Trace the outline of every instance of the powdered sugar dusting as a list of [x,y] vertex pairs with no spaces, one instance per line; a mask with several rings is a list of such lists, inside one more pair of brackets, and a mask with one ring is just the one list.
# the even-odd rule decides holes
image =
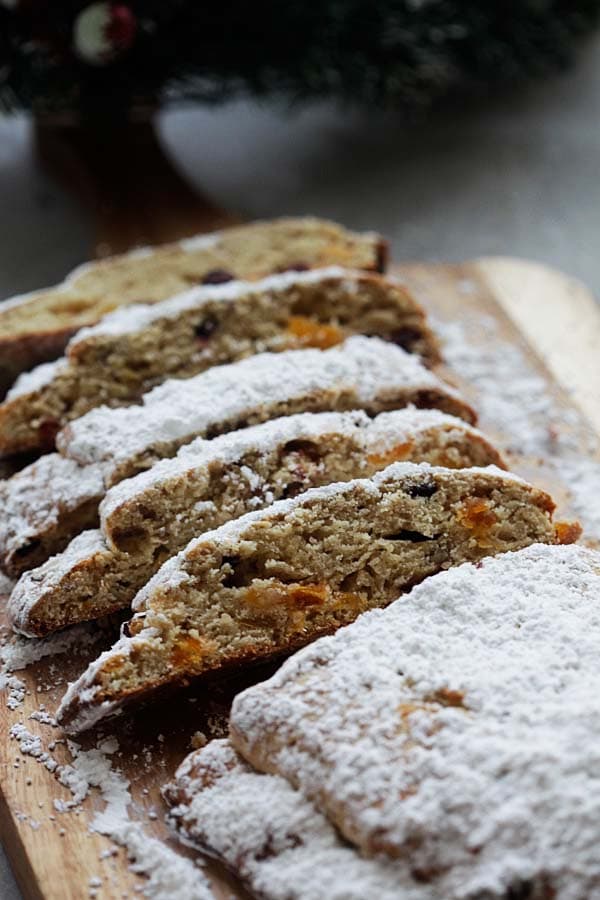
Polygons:
[[84,561],[93,559],[94,555],[104,553],[107,549],[100,531],[95,529],[82,532],[72,540],[64,552],[49,559],[40,566],[24,573],[17,582],[11,594],[7,609],[12,627],[22,634],[31,637],[37,636],[30,629],[28,622],[28,614],[44,596],[57,588],[63,578]]
[[[161,841],[148,834],[141,823],[130,818],[129,809],[132,801],[129,782],[113,765],[112,758],[119,749],[118,741],[113,737],[104,738],[93,748],[84,751],[76,742],[67,741],[72,762],[61,765],[43,745],[42,737],[32,733],[21,723],[15,723],[10,730],[10,737],[16,741],[22,754],[33,758],[55,776],[58,782],[68,789],[71,795],[71,800],[54,799],[54,808],[57,815],[77,812],[92,790],[97,789],[105,803],[104,809],[96,813],[89,826],[90,830],[100,833],[126,849],[131,871],[145,877],[140,893],[152,900],[171,900],[175,896],[184,896],[193,900],[214,900],[209,883],[197,864],[177,854]],[[100,879],[95,875],[90,882],[98,883]]]
[[566,484],[570,493],[573,510],[580,518],[584,527],[584,536],[589,539],[600,540],[600,463],[600,442],[589,430],[585,447],[578,446],[571,435],[575,426],[585,433],[586,426],[576,409],[562,410],[551,396],[547,383],[518,347],[499,338],[496,321],[488,316],[477,317],[477,326],[486,336],[486,341],[471,340],[465,326],[460,322],[435,322],[435,327],[443,342],[444,355],[450,365],[475,391],[475,404],[486,427],[494,428],[501,435],[507,450],[543,458],[546,465],[555,471],[557,480]]
[[39,365],[32,370],[24,373],[20,375],[6,395],[6,400],[10,401],[20,396],[33,393],[38,391],[52,382],[60,373],[66,369],[67,365],[65,360],[62,358],[55,361],[44,363]]
[[600,678],[597,661],[600,644],[600,554],[578,547],[536,546],[435,575],[386,610],[367,613],[354,624],[296,654],[268,681],[237,696],[231,714],[232,735],[238,748],[261,766],[286,776],[330,814],[354,843],[395,854],[442,887],[442,897],[501,896],[528,880],[565,900],[594,896],[600,872],[596,846],[600,801],[597,784],[600,761]]
[[228,741],[218,740],[188,758],[178,770],[174,784],[166,787],[166,798],[175,805],[170,814],[170,822],[184,843],[209,849],[227,863],[246,883],[255,894],[275,900],[318,900],[333,898],[337,900],[399,900],[426,900],[433,897],[431,889],[415,882],[405,868],[386,861],[365,859],[341,841],[331,823],[281,777],[257,774],[233,751]]
[[46,455],[0,484],[0,502],[2,506],[2,515],[0,519],[0,556],[9,559],[30,542],[50,533],[84,504],[96,498],[100,499],[105,491],[101,469],[96,465],[80,466],[74,461],[54,453]]

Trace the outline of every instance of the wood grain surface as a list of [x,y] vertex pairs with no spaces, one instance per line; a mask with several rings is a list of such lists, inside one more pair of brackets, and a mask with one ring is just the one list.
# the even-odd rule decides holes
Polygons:
[[[67,762],[71,756],[58,729],[28,718],[43,704],[53,714],[67,681],[76,677],[90,658],[111,642],[116,626],[97,631],[95,646],[76,645],[69,653],[43,660],[18,675],[28,686],[23,705],[12,711],[0,698],[0,832],[26,900],[77,900],[90,896],[90,879],[100,878],[103,883],[92,891],[99,900],[139,896],[145,880],[131,871],[124,850],[106,856],[113,846],[109,840],[88,830],[90,822],[103,805],[99,792],[94,789],[77,812],[56,813],[54,799],[70,799],[69,793],[41,763],[20,753],[17,743],[9,737],[10,727],[19,722],[41,738],[43,748],[59,740],[51,754],[60,762]],[[473,341],[502,340],[520,346],[535,372],[545,379],[549,391],[562,411],[577,407],[585,416],[575,428],[576,437],[585,447],[590,428],[600,435],[600,374],[596,354],[600,341],[600,311],[586,289],[561,274],[529,262],[506,259],[486,259],[458,265],[407,264],[394,269],[414,290],[439,322],[461,320]],[[194,857],[169,838],[163,819],[165,810],[158,791],[190,748],[190,737],[198,730],[214,736],[223,732],[230,700],[238,689],[267,676],[273,668],[267,666],[217,684],[196,684],[174,697],[119,719],[112,725],[81,740],[82,748],[94,746],[101,736],[114,733],[120,743],[112,763],[129,778],[133,801],[129,816],[142,823],[148,834],[165,839],[176,852]],[[559,513],[569,514],[567,488],[542,459],[529,459],[515,452],[510,460],[517,471],[552,491],[559,503]],[[244,893],[217,865],[210,863],[207,869],[214,882],[215,898],[244,897]],[[461,381],[460,373],[449,371],[449,376],[472,398],[473,387]],[[500,439],[491,425],[483,419],[480,426]],[[482,321],[493,322],[494,337],[481,325]]]

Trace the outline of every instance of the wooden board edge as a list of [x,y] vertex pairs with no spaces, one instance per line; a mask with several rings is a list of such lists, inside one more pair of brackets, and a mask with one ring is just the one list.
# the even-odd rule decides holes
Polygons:
[[557,382],[564,388],[596,432],[600,435],[600,395],[594,388],[600,369],[599,359],[600,345],[600,305],[591,292],[582,282],[544,264],[510,257],[485,257],[473,261],[472,265],[484,280],[505,312],[544,362]]

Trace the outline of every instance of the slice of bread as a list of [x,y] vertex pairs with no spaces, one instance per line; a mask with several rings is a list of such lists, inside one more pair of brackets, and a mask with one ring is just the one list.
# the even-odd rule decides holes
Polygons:
[[146,248],[78,267],[61,285],[8,300],[0,305],[0,397],[19,373],[41,362],[55,358],[61,354],[69,338],[83,326],[96,323],[107,313],[123,305],[160,301],[202,283],[216,283],[233,278],[252,280],[292,268],[316,268],[331,265],[384,272],[386,261],[386,245],[380,236],[372,233],[359,234],[348,231],[333,223],[313,218],[284,218],[240,226],[154,248]]
[[[4,483],[4,523],[0,528],[0,559],[5,567],[16,574],[42,562],[41,556],[60,552],[81,529],[97,526],[97,506],[89,505],[88,473],[102,473],[104,489],[153,465],[159,458],[174,456],[179,446],[199,436],[210,437],[286,414],[309,410],[347,410],[362,408],[373,414],[414,404],[420,407],[438,407],[472,422],[476,416],[470,407],[450,388],[399,347],[375,338],[353,338],[328,351],[304,350],[261,354],[230,365],[217,367],[185,381],[170,380],[144,397],[144,406],[125,409],[96,409],[67,427],[60,437],[64,455],[73,465],[73,480],[67,485],[62,474],[64,465],[54,453],[42,469],[31,467]],[[27,486],[27,503],[22,507],[22,486]]]
[[404,860],[428,882],[458,874],[463,896],[479,896],[483,883],[498,896],[519,878],[527,881],[529,896],[591,897],[600,877],[595,837],[600,807],[596,790],[600,681],[598,674],[600,555],[583,547],[536,547],[471,566],[465,566],[428,580],[383,614],[368,616],[330,641],[317,644],[284,666],[271,681],[236,698],[230,722],[235,746],[259,768],[282,773],[323,808],[345,836],[368,854],[379,853]]
[[73,536],[83,529],[93,527],[98,521],[98,505],[105,493],[102,471],[99,465],[81,466],[74,461],[55,453],[46,455],[0,484],[0,568],[15,579],[23,572],[34,568],[65,548]]
[[13,627],[30,636],[41,636],[70,624],[100,617],[129,605],[136,594],[165,561],[185,547],[191,539],[245,513],[316,486],[373,474],[395,460],[402,459],[461,467],[502,462],[500,456],[478,431],[460,420],[435,411],[409,409],[381,414],[372,421],[364,412],[304,414],[279,419],[187,447],[177,459],[160,461],[152,469],[109,490],[101,508],[104,533],[95,530],[76,537],[65,551],[23,575],[14,591],[8,608]]
[[248,514],[194,540],[180,554],[167,562],[134,599],[135,614],[117,644],[91,665],[66,694],[59,712],[60,723],[75,731],[115,711],[122,702],[148,693],[160,686],[290,651],[350,622],[368,608],[387,605],[404,590],[443,568],[536,543],[557,541],[551,518],[554,505],[549,495],[496,468],[456,470],[397,462],[371,478],[315,488],[293,499],[278,501],[266,510]]
[[340,838],[332,824],[298,791],[283,778],[256,772],[235,751],[228,740],[214,740],[202,749],[188,756],[176,772],[174,781],[162,791],[170,807],[168,824],[184,844],[205,851],[223,861],[254,895],[273,900],[429,900],[449,900],[448,896],[433,895],[430,887],[417,882],[407,867],[388,860],[366,859]]
[[135,402],[141,395],[169,377],[188,378],[216,365],[232,362],[258,352],[334,346],[355,332],[381,336],[425,357],[429,364],[439,360],[437,343],[427,325],[423,310],[397,281],[369,274],[332,267],[313,271],[284,273],[253,282],[233,282],[219,286],[200,287],[152,306],[136,305],[121,309],[105,317],[97,326],[79,331],[68,345],[62,361],[45,365],[19,378],[0,408],[0,454],[13,454],[35,449],[52,449],[57,431],[69,421],[100,405],[121,406]]
[[60,452],[82,464],[101,463],[108,486],[152,466],[158,459],[174,456],[179,447],[199,436],[208,437],[267,419],[300,411],[342,410],[362,408],[371,413],[413,404],[420,408],[437,408],[473,423],[476,415],[453,389],[424,367],[418,358],[381,339],[356,336],[326,351],[312,349],[260,354],[230,365],[216,367],[186,380],[171,379],[144,395],[142,405],[113,409],[103,407],[93,410],[66,426],[57,436],[57,446]]

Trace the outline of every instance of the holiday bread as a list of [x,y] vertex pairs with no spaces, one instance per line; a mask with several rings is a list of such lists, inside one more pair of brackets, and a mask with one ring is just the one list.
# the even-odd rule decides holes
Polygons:
[[235,746],[259,768],[282,773],[320,805],[345,836],[368,854],[381,853],[404,861],[427,882],[460,873],[461,896],[502,896],[512,882],[527,882],[528,896],[591,897],[600,877],[597,852],[597,791],[598,678],[600,555],[582,547],[536,547],[455,569],[431,578],[385,612],[370,614],[328,640],[317,643],[284,665],[269,682],[235,699],[230,724]]
[[24,571],[34,568],[65,548],[74,534],[98,523],[98,505],[105,492],[102,471],[99,465],[80,466],[77,462],[54,453],[42,457],[0,484],[0,568],[16,579]]
[[445,567],[526,546],[537,541],[552,543],[559,540],[551,520],[554,504],[547,494],[496,468],[455,470],[398,462],[372,477],[313,489],[295,498],[276,502],[268,509],[250,513],[194,540],[160,569],[133,601],[134,614],[116,645],[95,661],[67,693],[59,711],[61,722],[75,731],[115,711],[123,701],[143,695],[160,686],[292,650],[351,621],[368,608],[385,605],[410,586]]
[[[62,550],[80,530],[97,526],[97,506],[90,505],[89,480],[96,480],[102,472],[103,486],[99,501],[106,488],[149,467],[161,457],[173,456],[179,446],[199,436],[209,437],[286,414],[309,410],[347,410],[362,407],[372,414],[413,404],[419,407],[439,407],[472,423],[475,414],[455,391],[422,366],[417,359],[396,346],[375,338],[354,337],[327,351],[305,350],[261,354],[233,364],[220,366],[187,380],[169,380],[145,396],[143,406],[124,409],[98,408],[66,427],[59,440],[64,457],[72,461],[74,475],[69,486],[64,483],[62,458],[52,453],[42,469],[29,468],[13,489],[12,478],[5,483],[5,523],[0,528],[0,561],[16,575]],[[27,503],[13,508],[11,498],[21,496],[21,485],[27,485]],[[82,505],[88,510],[87,519],[83,514]],[[39,517],[34,509],[45,511]]]
[[164,561],[177,553],[193,538],[247,512],[320,485],[373,474],[395,460],[404,459],[458,467],[502,462],[497,452],[478,431],[460,420],[432,410],[408,409],[384,413],[372,420],[363,412],[302,414],[275,420],[185,447],[176,459],[159,461],[153,468],[110,489],[101,506],[102,530],[87,531],[75,538],[65,551],[23,575],[12,595],[8,610],[14,628],[30,636],[40,636],[74,623],[99,617],[127,606]]
[[60,355],[70,337],[83,326],[94,324],[105,315],[118,307],[135,303],[151,303],[165,299],[198,284],[214,284],[234,278],[252,280],[292,268],[316,268],[331,265],[384,272],[386,260],[386,246],[381,237],[373,233],[359,234],[348,231],[333,223],[313,218],[285,218],[240,226],[154,248],[146,248],[78,267],[62,284],[50,289],[38,291],[5,301],[0,307],[0,397],[18,373]]
[[356,336],[326,351],[312,349],[260,354],[230,365],[216,367],[189,379],[170,379],[143,396],[141,405],[114,409],[103,407],[93,410],[66,426],[57,436],[57,446],[60,452],[82,464],[101,463],[107,484],[111,485],[150,467],[159,459],[174,456],[179,447],[199,436],[208,437],[281,415],[302,411],[340,410],[362,408],[371,413],[412,404],[420,408],[437,408],[473,423],[476,415],[457,393],[423,366],[420,361],[397,346],[379,339]]
[[151,306],[139,304],[122,308],[104,318],[98,325],[78,332],[68,345],[64,359],[43,365],[19,378],[0,408],[0,454],[12,454],[28,450],[52,448],[56,432],[69,421],[100,405],[123,406],[139,400],[141,395],[169,377],[182,378],[193,376],[215,365],[232,362],[258,352],[315,347],[323,349],[339,344],[352,333],[379,335],[425,357],[430,363],[439,360],[438,348],[419,305],[397,281],[372,274],[332,267],[305,272],[288,272],[253,282],[236,281],[218,286],[203,286]]
[[245,884],[254,896],[278,900],[366,900],[370,898],[383,900],[432,900],[431,888],[416,881],[406,867],[392,861],[363,858],[353,847],[342,841],[329,821],[298,791],[282,778],[257,772],[238,755],[227,740],[214,740],[202,749],[188,756],[177,770],[174,781],[165,787],[163,793],[170,806],[168,821],[172,829],[184,844],[209,853],[224,862]]
[[[537,545],[433,576],[387,609],[369,612],[352,625],[294,655],[270,680],[236,697],[231,715],[232,739],[246,757],[273,773],[261,776],[224,741],[214,742],[187,757],[165,794],[173,808],[169,819],[186,842],[220,854],[259,896],[318,898],[319,877],[329,884],[329,860],[337,876],[331,897],[421,897],[425,900],[544,898],[575,900],[597,897],[600,871],[597,843],[600,797],[597,790],[600,680],[597,663],[600,640],[600,554],[585,548]],[[380,878],[372,891],[366,876]],[[320,817],[306,797],[322,809]],[[333,824],[350,843],[341,840]]]

